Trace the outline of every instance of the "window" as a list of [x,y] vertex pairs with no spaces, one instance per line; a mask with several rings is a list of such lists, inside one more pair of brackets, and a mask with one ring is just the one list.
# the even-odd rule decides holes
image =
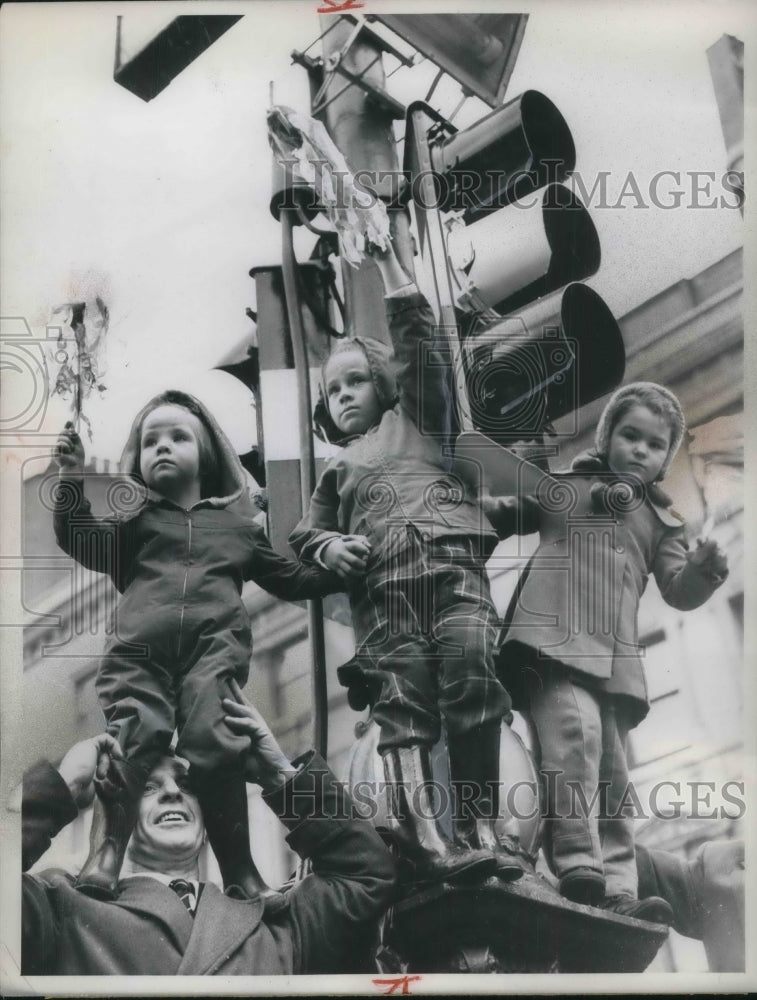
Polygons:
[[644,649],[643,663],[647,682],[650,710],[648,716],[629,736],[629,765],[635,767],[666,757],[688,746],[693,727],[689,718],[690,710],[680,685],[680,654],[676,643],[671,641],[668,633],[660,629],[642,639],[641,644]]

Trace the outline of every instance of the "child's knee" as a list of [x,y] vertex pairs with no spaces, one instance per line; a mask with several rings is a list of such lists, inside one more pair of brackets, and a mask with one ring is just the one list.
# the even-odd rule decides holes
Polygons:
[[598,764],[601,756],[602,748],[602,733],[600,720],[590,715],[575,713],[569,717],[563,730],[562,734],[567,746],[574,746],[576,750],[586,761]]
[[191,765],[206,771],[222,768],[228,768],[237,764],[249,749],[249,737],[234,734],[228,727],[224,727],[224,731],[218,728],[199,731],[186,726],[178,739],[177,753],[188,760]]
[[598,712],[587,711],[581,704],[580,699],[561,697],[553,706],[553,711],[542,714],[537,723],[539,740],[543,754],[552,762],[568,762],[573,756],[581,762],[599,764],[602,748],[602,737],[601,720]]

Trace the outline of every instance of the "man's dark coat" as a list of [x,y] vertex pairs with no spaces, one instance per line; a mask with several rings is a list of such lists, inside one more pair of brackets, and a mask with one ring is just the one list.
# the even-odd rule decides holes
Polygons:
[[[311,858],[313,872],[289,892],[290,906],[282,918],[268,923],[262,919],[262,902],[231,899],[210,883],[204,885],[194,919],[170,888],[148,876],[131,878],[121,883],[121,894],[115,902],[100,902],[75,890],[72,876],[57,869],[23,877],[23,917],[22,972],[26,975],[261,975],[308,974],[356,971],[353,957],[390,900],[394,882],[394,862],[373,827],[365,820],[344,818],[350,803],[321,759],[311,754],[285,787],[264,797],[290,830],[288,842],[301,856]],[[78,813],[63,778],[49,764],[41,763],[28,771],[24,783],[23,826],[23,857],[25,870],[42,855],[57,832]]]

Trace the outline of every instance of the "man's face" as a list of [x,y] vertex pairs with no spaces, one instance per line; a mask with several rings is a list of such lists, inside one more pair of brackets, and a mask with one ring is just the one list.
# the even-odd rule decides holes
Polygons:
[[160,871],[175,865],[196,860],[204,840],[204,826],[198,801],[189,788],[187,770],[180,760],[165,757],[152,771],[145,787],[129,849],[131,861],[148,869]]

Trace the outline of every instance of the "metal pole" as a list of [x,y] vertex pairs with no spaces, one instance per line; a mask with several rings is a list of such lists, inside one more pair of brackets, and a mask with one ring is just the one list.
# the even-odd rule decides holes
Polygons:
[[[282,212],[282,275],[297,382],[298,420],[299,429],[301,506],[303,512],[308,509],[315,484],[315,463],[311,424],[310,365],[297,288],[296,265],[293,242],[293,229],[296,217],[295,210],[287,209]],[[308,601],[309,631],[313,661],[312,680],[313,702],[313,745],[320,755],[326,760],[328,745],[328,699],[323,614],[321,600]]]

